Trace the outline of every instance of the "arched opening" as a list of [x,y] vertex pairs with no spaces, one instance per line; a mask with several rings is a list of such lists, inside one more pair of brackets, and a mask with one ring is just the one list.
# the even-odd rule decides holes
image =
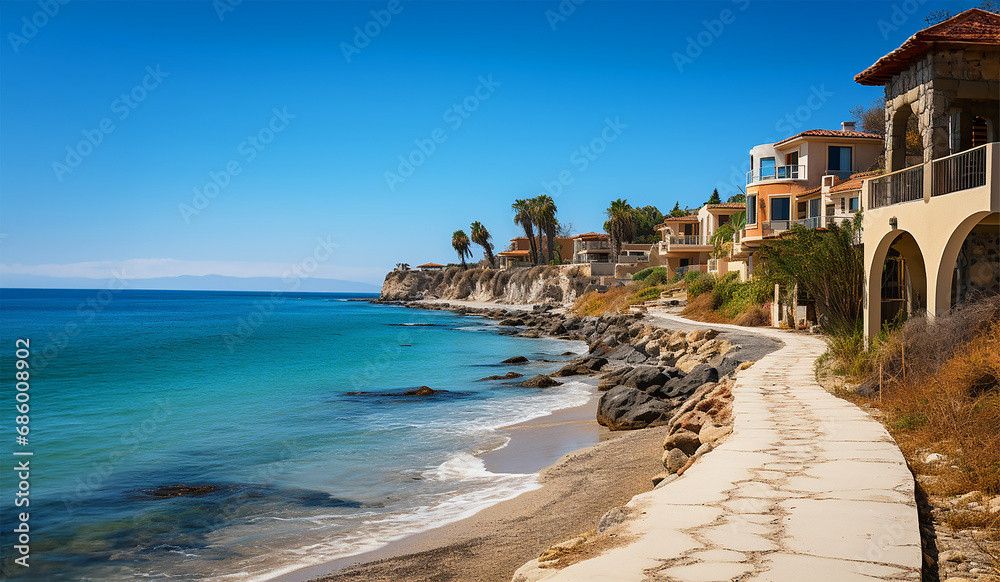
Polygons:
[[895,320],[907,318],[915,312],[926,309],[927,290],[926,281],[926,273],[922,254],[913,236],[902,230],[890,245],[883,260],[881,273],[880,326]]
[[923,163],[923,143],[919,128],[918,117],[915,113],[910,103],[894,111],[891,124],[891,147],[889,163],[889,171],[896,171],[914,165]]
[[947,306],[951,307],[989,295],[1000,294],[1000,213],[992,212],[975,215],[966,220],[954,233],[943,254],[940,274],[939,291],[951,291],[946,297],[951,297]]
[[977,147],[983,145],[989,142],[989,125],[986,119],[978,115],[973,118],[971,126],[971,147]]

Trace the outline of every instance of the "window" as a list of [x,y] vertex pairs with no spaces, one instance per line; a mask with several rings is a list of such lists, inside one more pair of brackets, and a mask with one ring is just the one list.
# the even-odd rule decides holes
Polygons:
[[760,177],[761,180],[768,179],[773,179],[775,176],[775,171],[776,163],[774,157],[761,158]]
[[790,199],[787,197],[782,197],[778,198],[770,198],[771,208],[771,221],[786,221],[790,219]]
[[820,216],[820,199],[809,200],[808,218],[812,218]]
[[785,158],[785,167],[780,168],[778,171],[778,178],[799,178],[798,171],[798,151],[786,154]]
[[720,227],[730,222],[732,216],[728,215],[720,215],[718,221],[718,226]]
[[972,121],[971,132],[972,147],[976,147],[987,143],[988,135],[988,126],[986,120],[980,116],[975,116]]
[[860,210],[860,197],[851,197],[850,200],[850,211],[854,212]]
[[828,146],[828,173],[836,175],[842,179],[849,178],[852,166],[852,148],[840,146]]
[[749,225],[757,223],[757,195],[751,195],[747,197],[746,202],[747,214],[746,223]]

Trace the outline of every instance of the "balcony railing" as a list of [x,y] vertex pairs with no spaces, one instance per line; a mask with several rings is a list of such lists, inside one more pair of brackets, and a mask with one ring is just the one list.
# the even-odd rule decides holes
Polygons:
[[932,173],[933,181],[932,196],[942,195],[966,189],[982,186],[986,184],[986,155],[987,151],[986,144],[966,151],[933,161]]
[[870,181],[869,208],[877,208],[910,201],[921,200],[923,196],[923,164],[874,178]]
[[707,238],[702,235],[673,235],[669,237],[668,241],[670,245],[708,245]]
[[789,179],[806,179],[806,165],[787,165],[783,166],[760,168],[747,172],[746,177],[746,185],[763,181]]
[[690,265],[674,268],[673,273],[675,278],[682,278],[689,272],[707,272],[707,265]]
[[795,224],[795,221],[789,220],[778,220],[763,223],[762,228],[764,236],[776,234],[791,229],[791,224]]
[[817,216],[803,219],[799,219],[793,222],[808,229],[815,229],[821,226],[822,222],[822,217]]
[[847,215],[835,215],[826,217],[826,226],[828,227],[834,225],[840,226],[846,222],[850,222],[854,220],[854,214],[849,214]]

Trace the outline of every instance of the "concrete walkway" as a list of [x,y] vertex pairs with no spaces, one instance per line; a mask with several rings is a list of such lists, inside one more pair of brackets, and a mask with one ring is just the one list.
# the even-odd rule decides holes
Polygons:
[[[637,517],[623,525],[628,544],[537,579],[548,581],[645,581],[710,582],[737,580],[741,582],[840,582],[894,580],[919,581],[922,557],[912,477],[899,450],[882,425],[850,403],[832,396],[815,382],[814,360],[826,350],[822,339],[770,329],[756,329],[758,333],[784,341],[785,346],[738,374],[734,391],[734,432],[723,444],[702,458],[680,478],[632,499],[628,505]],[[748,328],[692,322],[683,318],[651,312],[648,320],[672,329],[693,325],[746,332]]]

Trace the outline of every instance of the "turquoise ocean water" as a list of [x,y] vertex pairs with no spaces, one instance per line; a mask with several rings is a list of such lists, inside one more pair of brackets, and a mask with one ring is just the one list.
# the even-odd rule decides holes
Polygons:
[[[490,474],[476,455],[506,444],[501,427],[587,402],[593,388],[573,382],[544,391],[474,380],[516,368],[497,364],[512,355],[561,361],[563,351],[585,351],[583,343],[501,336],[487,319],[351,301],[349,295],[154,291],[0,290],[0,365],[4,379],[0,417],[5,465],[14,465],[12,451],[30,451],[30,569],[13,564],[15,506],[16,472],[0,472],[3,576],[14,580],[264,580],[276,574],[373,549],[405,535],[450,522],[537,486],[535,474]],[[15,340],[29,338],[31,353],[29,445],[15,443]],[[213,487],[210,493],[194,497],[157,497],[155,492],[178,485]],[[400,395],[423,384],[449,393],[425,397]],[[553,371],[559,363],[532,363],[517,370],[526,374]]]

